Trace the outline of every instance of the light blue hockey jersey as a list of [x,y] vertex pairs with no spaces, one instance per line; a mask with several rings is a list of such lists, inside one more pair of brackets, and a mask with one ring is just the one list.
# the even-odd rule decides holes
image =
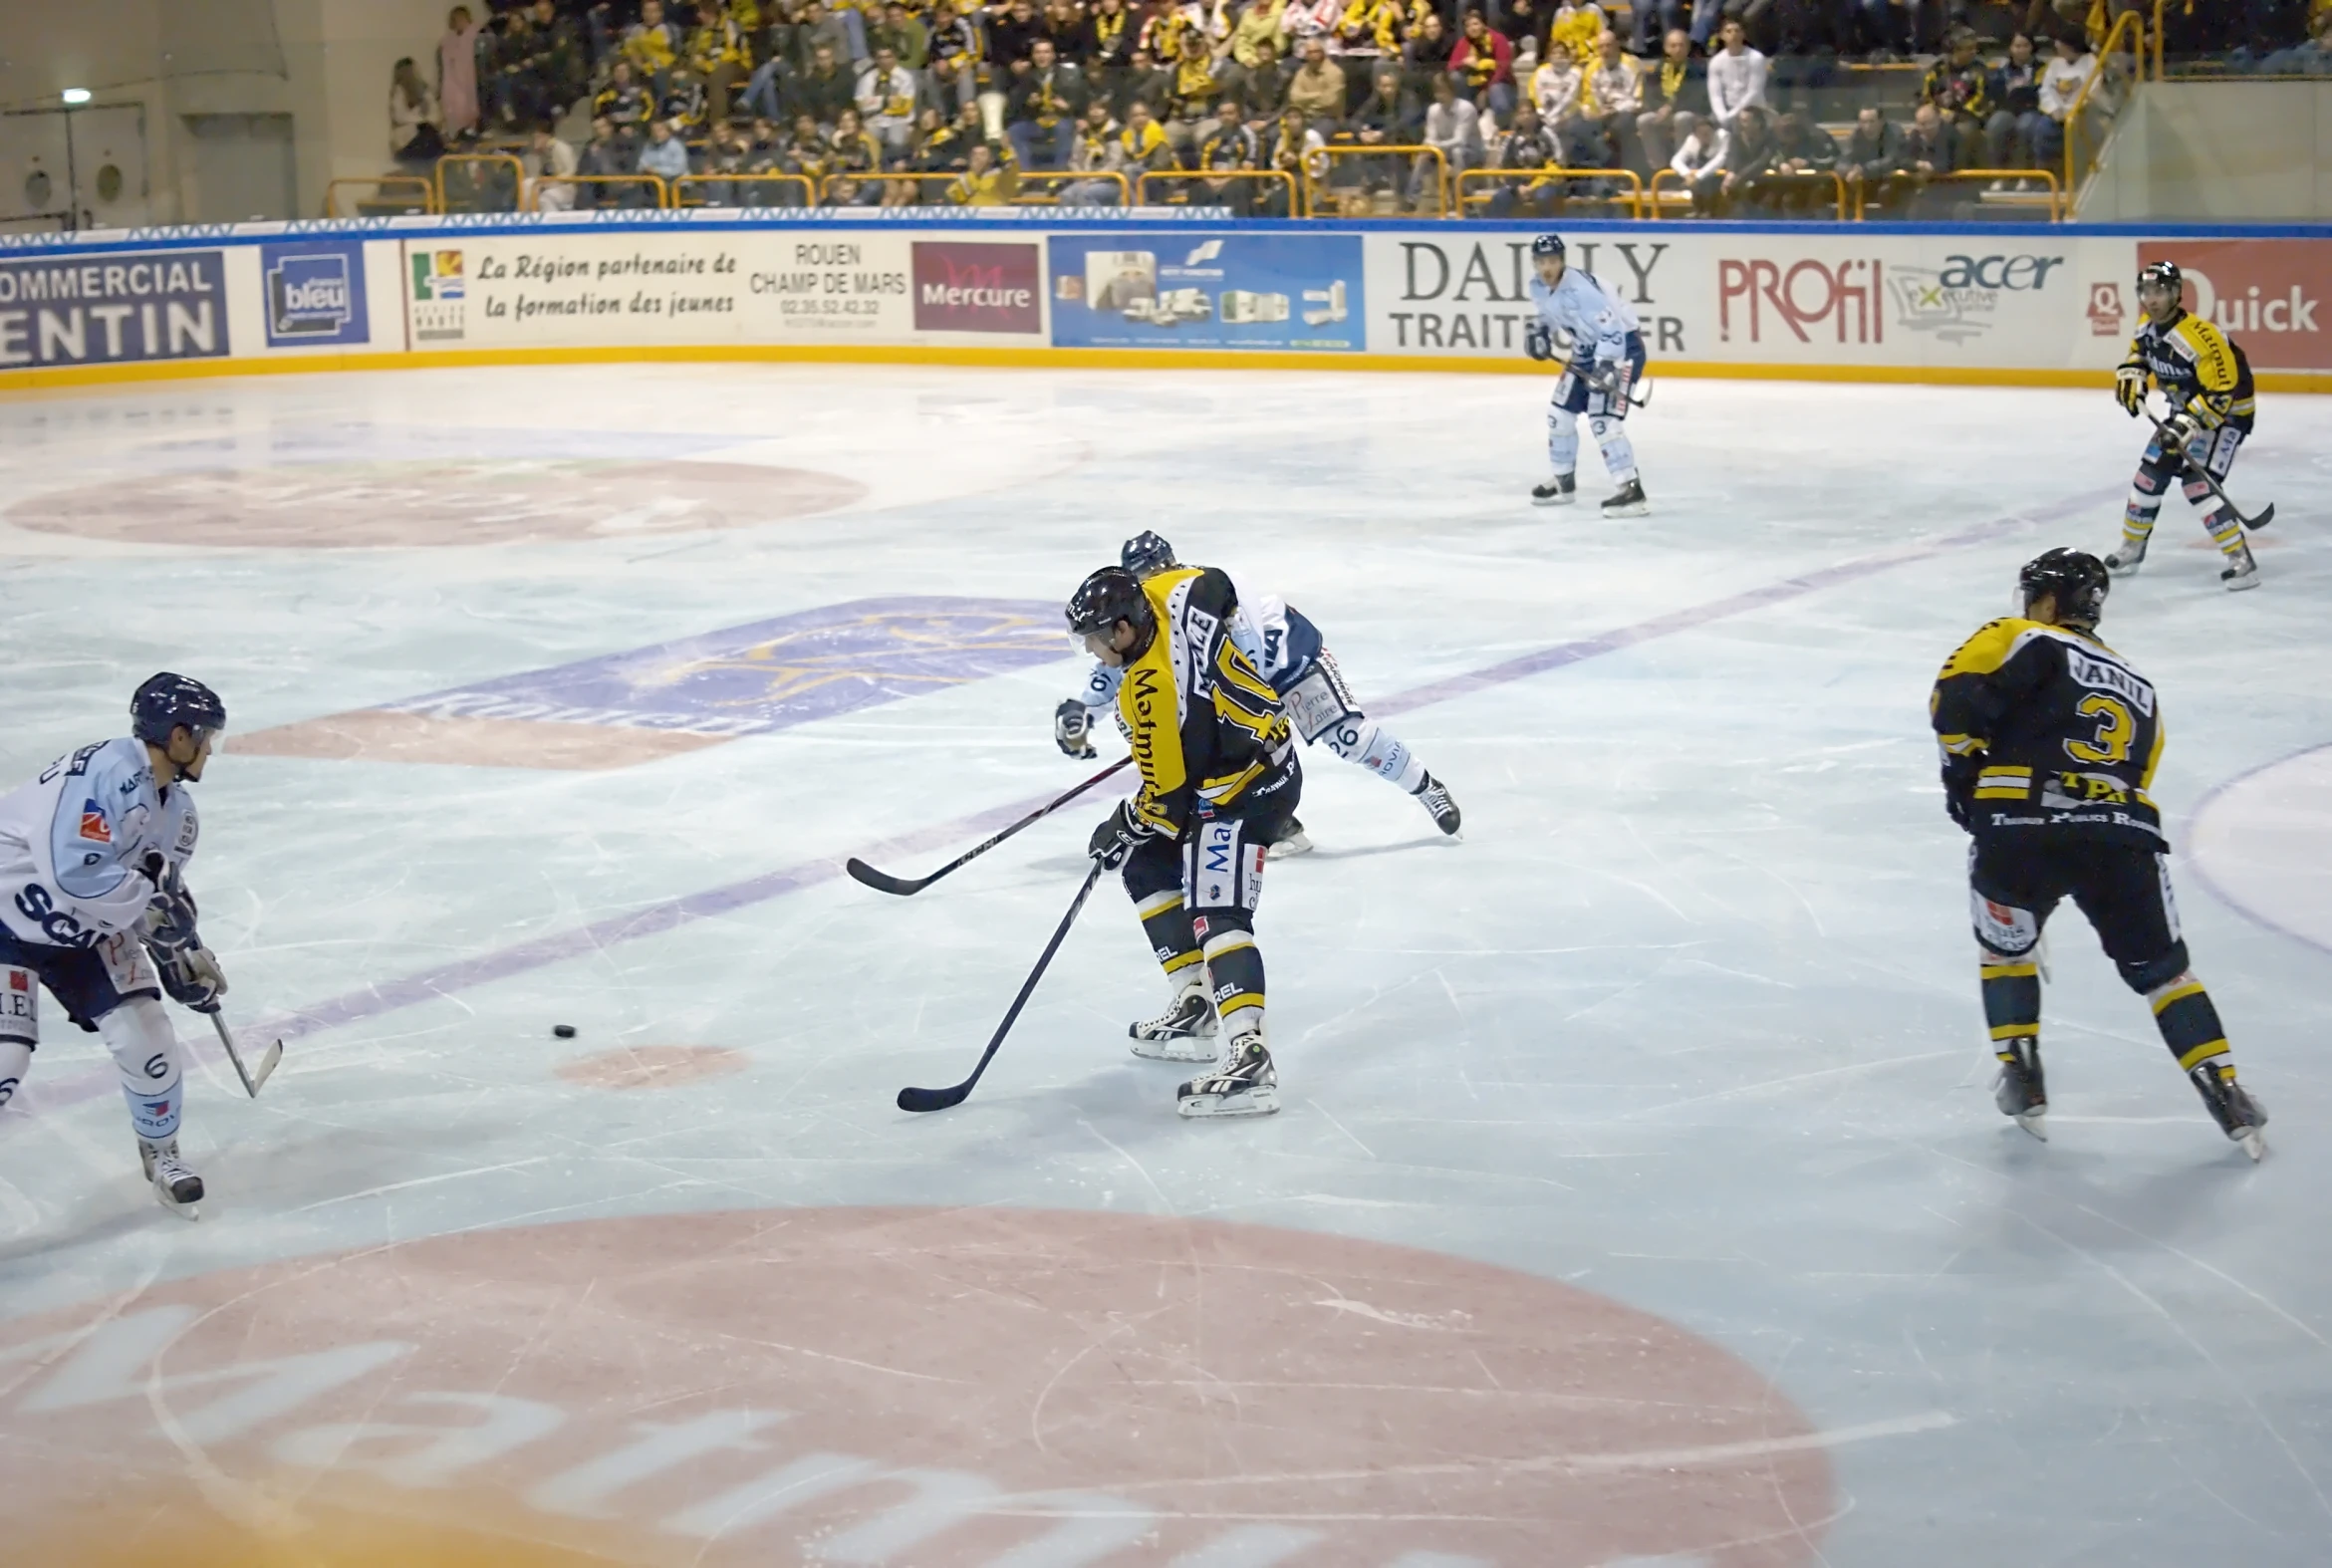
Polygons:
[[0,798],[0,921],[20,940],[81,948],[134,925],[151,898],[154,884],[137,869],[153,853],[170,866],[180,865],[193,854],[200,828],[190,791],[181,784],[162,793],[156,786],[144,744],[130,736],[83,747],[51,764],[39,777]]
[[1574,343],[1573,359],[1588,359],[1600,363],[1615,363],[1628,359],[1627,338],[1641,329],[1634,311],[1592,275],[1573,265],[1566,269],[1560,282],[1552,290],[1534,276],[1527,285],[1540,322],[1549,328],[1568,335]]

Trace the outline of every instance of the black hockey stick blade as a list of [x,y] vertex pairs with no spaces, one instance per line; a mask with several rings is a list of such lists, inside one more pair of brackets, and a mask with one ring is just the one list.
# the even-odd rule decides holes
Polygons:
[[209,1015],[223,1047],[249,1097],[255,1099],[280,1062],[283,1052],[283,1043],[280,1038],[272,1042],[261,1056],[256,1072],[248,1068],[220,1011],[212,1010]]
[[896,1097],[900,1110],[912,1113],[923,1113],[947,1109],[962,1103],[982,1076],[1051,961],[1104,871],[1104,865],[1097,859],[1073,902],[1007,1011],[970,1076],[960,1084],[944,1089],[904,1087]]
[[846,861],[845,870],[853,879],[874,890],[897,896],[912,896],[1072,801],[1132,763],[1131,755],[1116,761],[1066,793],[1025,816],[927,876],[917,879],[902,879],[883,872],[855,857]]

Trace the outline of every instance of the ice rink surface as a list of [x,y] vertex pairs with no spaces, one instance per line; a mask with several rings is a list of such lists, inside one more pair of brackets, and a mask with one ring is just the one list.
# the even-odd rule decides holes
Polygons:
[[[198,675],[224,694],[234,732],[203,783],[195,887],[244,1037],[287,1036],[281,1073],[249,1103],[194,1017],[185,1146],[212,1192],[198,1225],[165,1215],[142,1186],[109,1058],[50,1005],[29,1085],[0,1116],[0,1499],[16,1562],[857,1563],[1216,1568],[1944,1568],[2332,1562],[2332,1259],[2324,1251],[2332,1010],[2331,400],[2267,394],[2230,488],[2278,504],[2255,594],[2224,595],[2198,522],[2174,497],[2143,575],[2116,585],[2101,634],[2160,684],[2171,738],[2159,781],[2189,939],[2273,1126],[2259,1167],[2219,1137],[2075,913],[2059,915],[2045,1009],[2054,1141],[2029,1140],[1992,1109],[1957,832],[1943,812],[1923,702],[1936,668],[2043,547],[2110,548],[2140,437],[2105,392],[1667,382],[1633,424],[1654,515],[1607,525],[1592,441],[1576,509],[1540,512],[1544,384],[1525,378],[624,366],[222,381],[0,401],[0,779],[125,729],[128,692],[157,667]],[[1071,897],[1104,792],[906,902],[841,878],[844,856],[916,875],[1088,772],[1050,744],[1050,709],[1083,675],[1055,618],[1076,582],[1143,527],[1314,618],[1359,693],[1457,793],[1462,843],[1382,782],[1311,750],[1302,813],[1319,852],[1270,866],[1259,920],[1286,1109],[1266,1122],[1184,1124],[1170,1109],[1177,1068],[1131,1059],[1123,1031],[1164,997],[1123,894],[1105,882],[974,1097],[924,1119],[895,1109],[898,1088],[960,1079]]]

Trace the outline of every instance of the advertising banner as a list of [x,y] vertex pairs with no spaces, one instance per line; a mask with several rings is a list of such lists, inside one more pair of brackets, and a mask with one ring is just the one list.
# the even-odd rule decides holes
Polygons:
[[371,339],[363,241],[319,238],[303,242],[265,244],[259,247],[266,340],[269,348],[363,345]]
[[2326,310],[2326,295],[2332,295],[2332,240],[2291,238],[2142,242],[2137,249],[2137,265],[2169,259],[2186,275],[2186,308],[2219,326],[2237,340],[2253,369],[2332,370],[2332,310]]
[[0,260],[0,368],[87,365],[223,357],[231,351],[223,251],[203,249]]
[[1053,341],[1055,347],[1300,350],[1359,353],[1367,346],[1369,320],[1361,238],[1348,234],[1245,233],[1221,235],[1137,231],[1050,235]]
[[[1408,233],[1368,236],[1369,347],[1372,353],[1521,358],[1525,330],[1535,314],[1526,287],[1533,275],[1528,232],[1476,232],[1447,226]],[[1687,331],[1684,313],[1686,263],[1681,258],[1679,241],[1643,236],[1578,235],[1569,241],[1568,260],[1602,280],[1638,317],[1649,353],[1654,357],[1702,358],[1709,351],[1700,334]]]
[[915,330],[1031,334],[1043,332],[1043,288],[1039,247],[1032,243],[977,243],[946,241],[915,241],[912,246],[913,323]]

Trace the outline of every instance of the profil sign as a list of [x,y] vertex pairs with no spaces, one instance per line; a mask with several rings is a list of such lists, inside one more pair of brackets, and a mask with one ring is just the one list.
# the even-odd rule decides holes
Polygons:
[[2332,241],[2281,239],[2144,242],[2139,247],[2140,266],[2164,259],[2176,263],[2186,276],[2186,308],[2219,326],[2237,341],[2254,369],[2332,371]]

